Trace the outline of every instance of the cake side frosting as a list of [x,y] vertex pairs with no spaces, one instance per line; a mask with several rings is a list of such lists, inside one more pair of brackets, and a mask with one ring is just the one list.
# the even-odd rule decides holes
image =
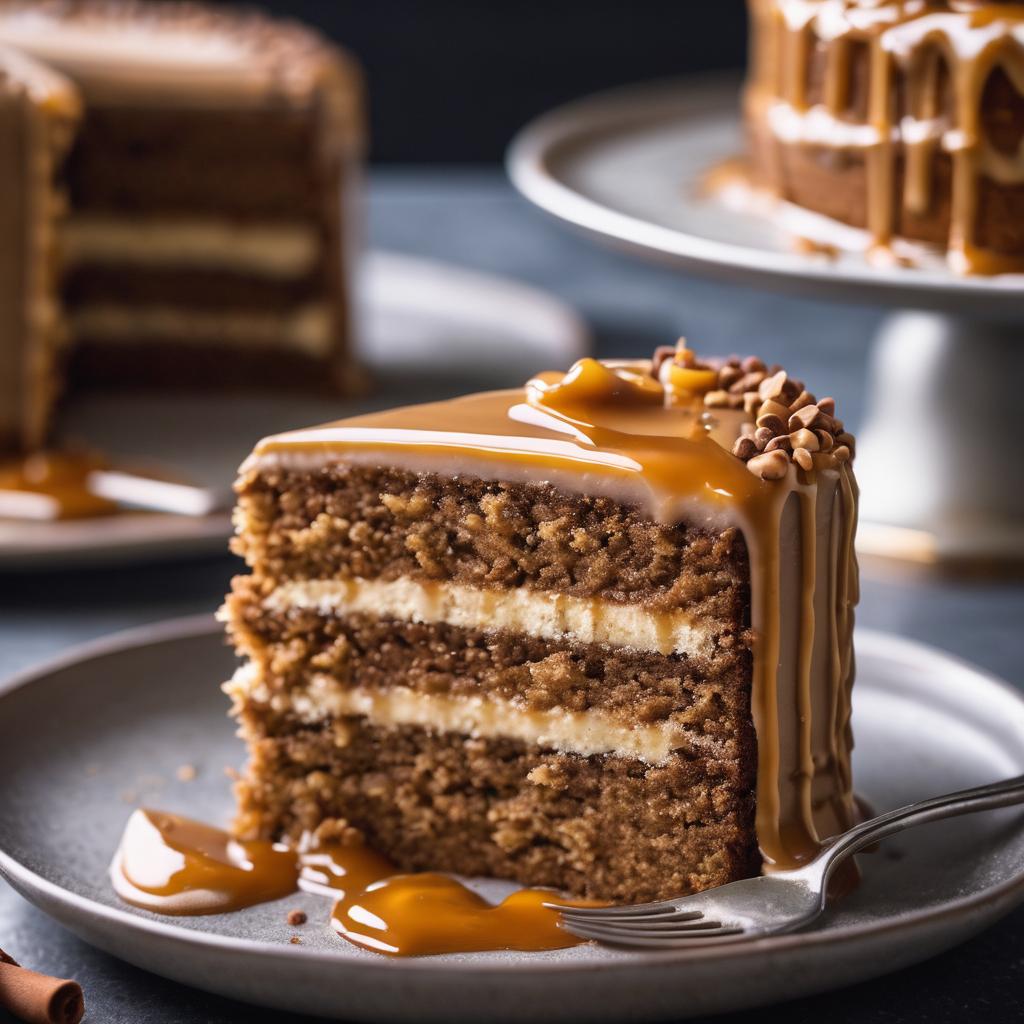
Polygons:
[[751,67],[745,92],[745,111],[758,178],[785,199],[868,231],[874,258],[891,258],[890,247],[897,235],[943,246],[953,269],[964,273],[1020,272],[1024,267],[1024,235],[1017,229],[1024,211],[1024,5],[999,2],[898,0],[751,0]]
[[[646,362],[602,364],[585,359],[566,375],[542,374],[521,391],[500,392],[358,418],[264,440],[242,470],[242,482],[269,471],[318,473],[318,466],[389,467],[419,476],[434,474],[457,480],[498,480],[616,502],[669,529],[676,523],[696,524],[698,529],[741,533],[748,553],[753,659],[751,709],[757,736],[757,838],[767,868],[790,866],[813,855],[822,839],[849,825],[851,818],[849,695],[852,678],[852,608],[856,601],[856,567],[852,546],[856,517],[856,488],[850,465],[852,443],[829,400],[816,401],[799,382],[755,359],[702,363],[682,346]],[[628,641],[625,649],[698,657],[705,642],[699,598],[671,598],[657,588],[645,597],[642,581],[632,580],[627,591],[590,584],[593,574],[554,587],[585,594],[587,601],[552,610],[548,568],[531,573],[526,559],[515,602],[488,594],[487,577],[462,590],[429,585],[415,562],[394,583],[365,590],[365,601],[385,600],[387,615],[413,622],[485,626],[492,611],[531,631],[568,641]],[[331,604],[359,615],[364,573],[357,568],[352,581],[316,577],[317,567],[300,567],[283,558],[273,575],[303,579],[265,584],[264,606],[320,608]],[[272,558],[243,503],[238,524],[250,562]],[[645,603],[648,627],[627,638],[628,618],[615,619],[637,599]],[[391,544],[384,534],[374,534],[376,547]]]

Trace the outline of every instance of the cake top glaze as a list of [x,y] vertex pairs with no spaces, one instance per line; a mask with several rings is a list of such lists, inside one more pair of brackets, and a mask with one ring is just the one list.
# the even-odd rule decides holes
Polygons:
[[82,89],[87,101],[130,105],[159,102],[177,105],[216,106],[220,104],[307,107],[325,93],[359,91],[358,73],[350,57],[314,31],[291,21],[275,20],[252,11],[228,11],[189,2],[142,0],[0,0],[0,44],[17,48],[64,73]]
[[0,91],[25,93],[42,111],[73,119],[79,115],[81,106],[78,92],[72,83],[64,76],[43,64],[10,47],[0,45]]
[[658,349],[651,360],[580,360],[567,372],[545,372],[533,378],[524,387],[379,412],[266,438],[257,445],[249,464],[266,460],[399,457],[477,475],[543,478],[572,490],[590,490],[636,504],[646,504],[655,519],[692,518],[695,503],[717,510],[769,501],[775,485],[800,486],[820,471],[832,471],[850,460],[855,441],[835,415],[835,403],[830,397],[817,401],[797,379],[755,357],[700,360],[684,342]]

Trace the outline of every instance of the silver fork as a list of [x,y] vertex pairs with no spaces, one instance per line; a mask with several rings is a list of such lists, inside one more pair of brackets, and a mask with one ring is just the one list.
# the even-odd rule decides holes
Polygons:
[[1007,780],[929,799],[879,815],[830,840],[822,853],[802,867],[735,882],[688,896],[640,905],[580,908],[546,903],[561,914],[560,926],[576,936],[618,946],[664,949],[749,940],[792,931],[808,925],[826,909],[828,881],[841,863],[869,845],[914,826],[972,812],[1024,803],[1024,775]]

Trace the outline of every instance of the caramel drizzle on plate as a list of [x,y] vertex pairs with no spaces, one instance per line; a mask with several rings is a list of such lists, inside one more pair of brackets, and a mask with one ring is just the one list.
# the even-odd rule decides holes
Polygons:
[[[599,494],[642,508],[656,521],[672,524],[687,520],[740,528],[746,541],[750,565],[754,668],[751,704],[758,745],[756,831],[766,870],[793,867],[814,856],[824,838],[850,827],[853,820],[849,720],[853,665],[850,649],[858,578],[853,543],[857,511],[856,487],[850,466],[823,453],[809,471],[789,463],[780,479],[762,479],[730,451],[751,417],[741,409],[704,407],[704,394],[717,377],[684,367],[682,389],[661,384],[648,361],[602,363],[585,358],[566,373],[541,374],[521,390],[499,391],[431,405],[392,410],[264,439],[242,469],[243,475],[271,464],[316,467],[330,461],[394,465],[409,470],[526,483],[547,483],[572,493]],[[796,604],[794,616],[782,613],[786,601]]]
[[[1024,97],[1024,3],[916,0],[881,0],[874,4],[853,0],[750,0],[753,28],[752,67],[745,94],[747,113],[757,120],[779,118],[792,128],[772,131],[768,176],[775,189],[782,183],[782,148],[786,140],[836,152],[862,151],[866,162],[867,226],[873,243],[868,256],[879,262],[894,261],[890,248],[897,227],[898,159],[903,156],[902,203],[907,212],[926,215],[933,201],[937,152],[947,152],[952,160],[951,220],[947,248],[949,265],[958,273],[993,274],[1024,271],[1024,258],[980,247],[975,235],[982,178],[1007,186],[1024,186],[1024,138],[1010,151],[997,145],[984,122],[983,96],[994,74],[1001,71],[1015,90]],[[850,110],[855,48],[866,48],[868,73],[866,118]],[[821,101],[811,104],[807,93],[814,49],[824,50],[824,78]],[[898,118],[893,89],[899,78],[906,89],[906,111]]]
[[[329,844],[291,848],[278,842],[237,840],[225,831],[183,816],[142,808],[131,815],[109,873],[116,893],[126,902],[156,913],[181,916],[223,913],[286,897],[301,889],[333,899],[330,921],[334,932],[355,945],[394,957],[508,949],[538,951],[571,947],[584,941],[559,928],[557,914],[543,903],[571,904],[549,889],[519,889],[495,906],[452,877],[430,873],[403,874],[390,861],[364,846]],[[575,905],[599,905],[575,900]]]
[[[89,481],[92,473],[109,467],[105,460],[93,454],[80,452],[41,452],[21,457],[12,457],[0,462],[0,517],[48,519],[54,520],[77,519],[114,514],[120,510],[118,504],[96,494],[90,487]],[[26,514],[25,502],[32,502],[33,508]]]

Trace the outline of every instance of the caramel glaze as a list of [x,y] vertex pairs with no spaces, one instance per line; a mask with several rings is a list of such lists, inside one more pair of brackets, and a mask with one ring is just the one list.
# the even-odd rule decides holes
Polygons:
[[405,956],[507,949],[536,951],[570,947],[583,941],[558,928],[556,913],[542,905],[546,902],[570,904],[549,890],[523,888],[495,907],[453,878],[433,873],[401,874],[389,860],[362,846],[301,844],[297,850],[268,841],[239,841],[223,830],[180,816],[142,808],[131,815],[109,872],[115,891],[125,902],[157,913],[171,915],[201,915],[227,912],[285,897],[301,889],[335,899],[330,922],[337,933],[357,946],[394,956]]
[[497,905],[491,905],[479,895],[449,876],[430,873],[398,875],[376,882],[357,895],[337,901],[330,920],[336,932],[357,946],[392,956],[406,956],[505,949],[538,951],[568,948],[583,941],[558,927],[558,916],[543,904],[578,905],[601,905],[587,901],[569,902],[544,889],[519,889]]
[[111,867],[111,878],[115,891],[124,901],[157,913],[172,915],[199,915],[221,913],[288,896],[297,888],[299,865],[295,851],[267,841],[238,841],[220,829],[184,817],[141,808],[131,815]]
[[[749,121],[770,126],[769,184],[780,188],[782,145],[795,142],[836,153],[863,152],[866,164],[867,216],[873,261],[892,262],[888,252],[895,230],[898,196],[911,214],[926,214],[932,201],[936,152],[949,153],[953,167],[948,261],[955,272],[989,274],[1024,271],[1024,256],[1003,254],[979,247],[975,238],[980,182],[984,177],[1005,186],[1024,186],[1024,141],[1010,152],[993,139],[984,122],[984,90],[996,72],[1002,72],[1016,91],[1024,96],[1024,4],[953,0],[749,0],[752,18],[751,71],[744,97]],[[866,46],[868,57],[868,104],[865,118],[851,114],[853,49]],[[808,94],[812,56],[816,47],[825,51],[822,103],[809,103]],[[900,117],[895,98],[896,75],[904,82],[906,110]],[[896,176],[903,157],[902,189]]]
[[[742,530],[750,558],[754,665],[752,712],[758,743],[756,831],[766,870],[796,866],[815,855],[824,839],[852,824],[850,693],[853,679],[852,630],[858,578],[853,546],[858,494],[850,466],[817,452],[810,472],[791,465],[784,479],[772,481],[757,478],[730,450],[746,417],[740,410],[704,410],[701,392],[663,388],[646,361],[605,363],[585,358],[566,374],[545,374],[529,382],[524,390],[501,391],[361,417],[264,439],[241,469],[242,475],[273,465],[316,468],[330,461],[394,465],[413,471],[552,485],[570,492],[604,496],[645,509],[653,519],[668,523],[688,522]],[[796,606],[794,616],[782,616],[783,604]]]
[[91,472],[108,467],[102,459],[87,453],[37,452],[27,456],[0,462],[0,517],[5,513],[4,491],[8,493],[11,514],[19,517],[19,496],[38,498],[38,511],[27,518],[54,519],[71,519],[113,514],[118,511],[118,504],[99,496],[90,490],[88,482]]

